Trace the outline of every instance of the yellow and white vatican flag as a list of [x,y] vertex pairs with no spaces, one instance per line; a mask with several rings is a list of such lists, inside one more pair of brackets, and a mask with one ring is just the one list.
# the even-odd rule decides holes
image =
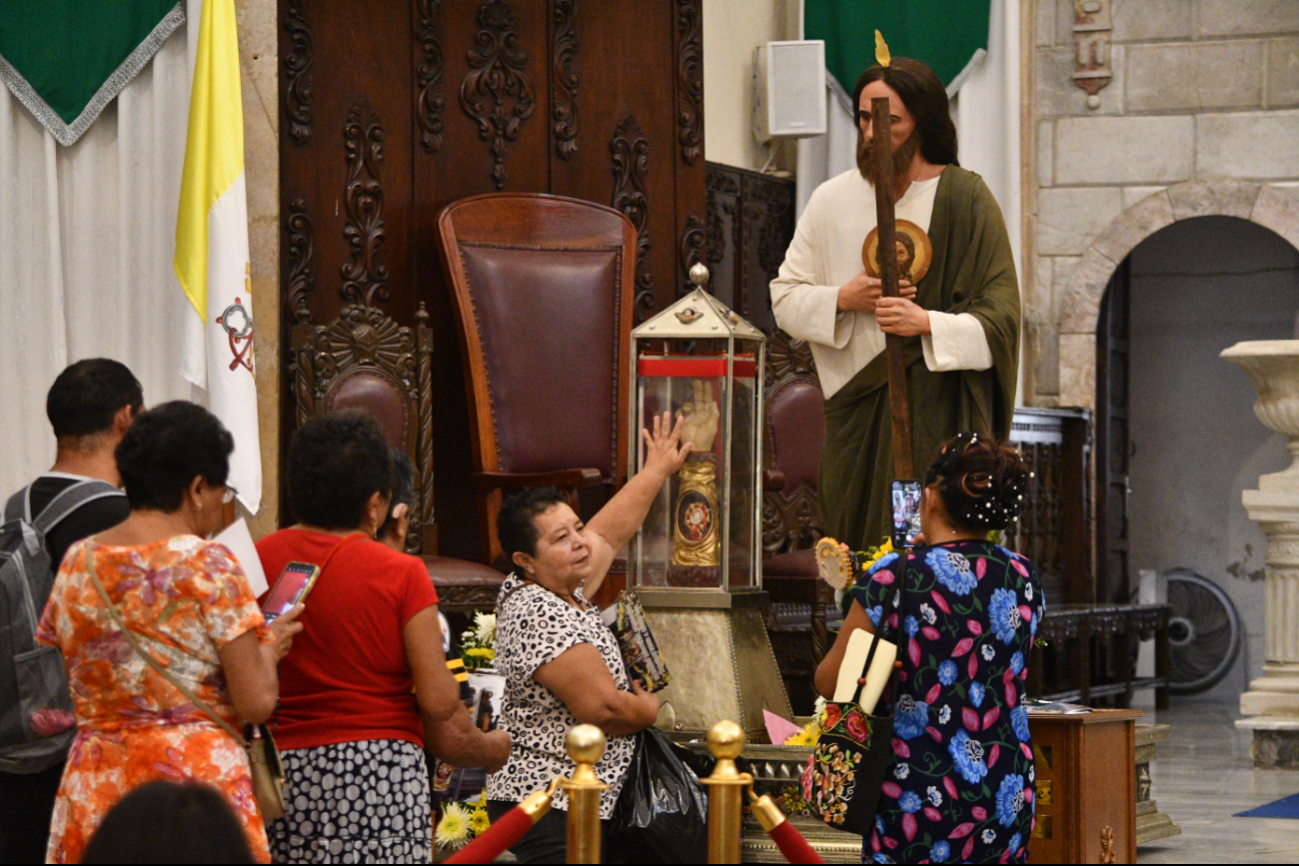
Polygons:
[[235,444],[228,483],[237,488],[240,502],[253,514],[260,506],[262,479],[255,378],[254,344],[244,163],[241,86],[234,0],[205,0],[202,8],[191,98],[187,142],[177,222],[174,265],[180,284],[197,314],[186,318],[181,374],[207,392],[209,408],[233,434]]

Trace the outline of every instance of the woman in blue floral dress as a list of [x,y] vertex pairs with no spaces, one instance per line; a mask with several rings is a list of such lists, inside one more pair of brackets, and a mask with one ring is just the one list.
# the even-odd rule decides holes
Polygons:
[[[848,638],[855,627],[873,632],[885,620],[885,636],[898,644],[900,665],[895,682],[893,759],[880,795],[874,832],[863,842],[864,863],[1026,862],[1033,819],[1034,762],[1023,698],[1028,656],[1045,606],[1036,572],[1029,560],[986,540],[989,530],[1004,529],[1017,512],[1028,473],[1017,451],[978,434],[962,434],[944,444],[925,481],[921,515],[925,545],[907,554],[904,592],[894,592],[904,569],[897,553],[881,558],[850,592],[844,628],[817,673],[817,686],[823,695],[832,691]],[[899,609],[883,610],[900,594]]]

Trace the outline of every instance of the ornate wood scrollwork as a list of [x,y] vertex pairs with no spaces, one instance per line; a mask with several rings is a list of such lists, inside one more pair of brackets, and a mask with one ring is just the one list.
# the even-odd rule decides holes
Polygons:
[[772,335],[768,343],[767,362],[764,372],[764,387],[769,394],[777,383],[794,376],[816,376],[817,374],[810,346],[806,341],[794,339],[783,331],[777,330]]
[[386,235],[383,213],[383,189],[380,173],[383,157],[384,132],[375,111],[367,99],[363,97],[349,114],[344,129],[348,175],[343,197],[346,216],[343,234],[351,247],[351,261],[343,265],[341,294],[345,302],[373,307],[375,299],[388,300],[388,268],[378,261],[378,249]]
[[514,12],[505,0],[487,0],[478,11],[479,30],[475,38],[476,46],[467,52],[469,70],[460,86],[460,102],[465,113],[477,123],[481,140],[490,142],[493,161],[492,177],[497,190],[503,190],[507,179],[505,164],[507,144],[518,139],[522,124],[535,112],[534,88],[524,73],[528,58],[527,52],[520,47]]
[[706,243],[705,223],[698,215],[690,214],[687,219],[682,233],[679,250],[680,254],[681,278],[678,290],[678,297],[682,297],[692,291],[694,286],[688,275],[691,267],[703,260]]
[[442,48],[440,16],[440,0],[416,0],[418,15],[416,37],[422,49],[424,61],[416,67],[416,81],[418,92],[416,104],[416,119],[421,131],[421,141],[427,153],[436,153],[441,149],[443,128],[444,94],[444,60]]
[[676,0],[677,18],[677,83],[678,135],[683,160],[692,166],[701,155],[703,139],[703,77],[702,28],[700,0]]
[[578,45],[575,26],[577,0],[554,0],[552,25],[554,33],[552,68],[552,117],[556,151],[557,155],[566,160],[576,153],[578,128],[577,93],[579,84],[578,59]]
[[309,298],[314,288],[314,277],[311,272],[310,265],[313,254],[313,230],[306,212],[305,200],[296,197],[290,204],[286,225],[288,232],[288,248],[289,270],[286,299],[288,307],[298,322],[310,321]]
[[653,276],[648,265],[647,257],[651,244],[648,227],[648,201],[645,189],[645,178],[647,174],[649,142],[634,116],[629,114],[617,127],[610,144],[614,178],[612,206],[627,216],[636,228],[638,236],[634,307],[634,316],[637,323],[643,322],[655,305]]
[[[706,198],[707,263],[711,270],[740,247],[740,230],[739,207],[740,185],[734,177],[709,165],[706,170],[705,178]],[[730,226],[730,238],[727,237],[726,225]]]
[[293,48],[284,60],[284,70],[286,113],[289,120],[289,133],[296,145],[301,146],[309,140],[311,133],[311,107],[313,95],[311,66],[313,62],[313,49],[310,28],[305,16],[306,0],[288,0],[285,15],[285,27],[289,34]]

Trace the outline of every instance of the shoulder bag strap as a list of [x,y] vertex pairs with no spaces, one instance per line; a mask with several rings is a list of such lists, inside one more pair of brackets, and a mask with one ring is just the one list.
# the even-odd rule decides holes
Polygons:
[[74,483],[56,495],[35,518],[29,522],[46,536],[58,525],[80,507],[96,500],[109,497],[126,497],[122,490],[104,481],[96,479],[88,479]]
[[356,531],[344,537],[338,542],[334,546],[321,564],[320,569],[321,576],[323,576],[325,569],[338,551],[348,543],[358,539],[371,538],[365,533],[360,531]]
[[[908,551],[904,549],[899,555],[901,566],[898,570],[898,578],[895,590],[883,606],[879,625],[876,630],[861,673],[861,678],[865,678],[869,671],[887,622],[889,609],[896,601],[898,609],[899,625],[898,632],[902,630],[903,605],[902,600],[905,596],[904,591],[907,575]],[[893,681],[896,670],[889,675],[889,684]],[[903,647],[899,646],[899,652]]]
[[101,598],[105,604],[111,617],[135,650],[148,665],[174,687],[188,700],[208,716],[245,749],[249,749],[249,743],[236,729],[223,719],[205,702],[200,699],[169,672],[143,647],[139,636],[124,624],[120,612],[107,593],[96,572],[93,552],[87,547],[86,554],[87,569]]

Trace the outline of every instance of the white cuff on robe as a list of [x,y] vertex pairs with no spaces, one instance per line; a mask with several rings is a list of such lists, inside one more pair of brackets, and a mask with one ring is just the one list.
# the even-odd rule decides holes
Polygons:
[[922,346],[926,365],[931,372],[945,372],[959,370],[983,371],[993,367],[993,358],[982,323],[975,317],[967,313],[952,314],[935,311],[928,312],[932,334],[922,336]]

